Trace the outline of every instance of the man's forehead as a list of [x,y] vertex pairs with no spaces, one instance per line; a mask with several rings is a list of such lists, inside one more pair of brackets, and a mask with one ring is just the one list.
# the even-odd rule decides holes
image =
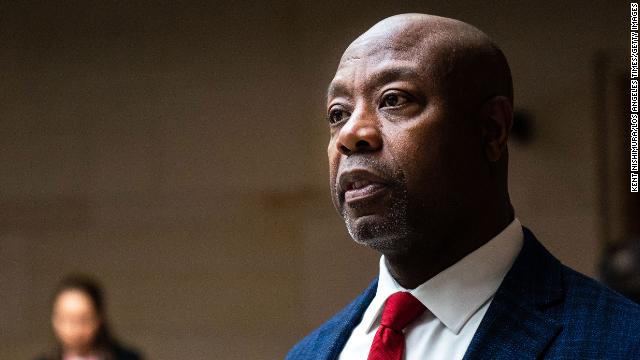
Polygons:
[[425,38],[412,40],[405,38],[380,37],[369,37],[353,43],[344,54],[329,88],[329,96],[349,83],[355,81],[375,83],[382,83],[396,80],[421,78],[434,75],[432,69],[442,62],[442,51],[434,39]]
[[380,61],[395,59],[400,60],[411,59],[418,60],[416,57],[420,55],[420,49],[425,47],[424,43],[428,40],[414,37],[410,38],[397,36],[381,36],[372,36],[359,39],[350,45],[344,53],[339,64],[338,68],[346,66],[352,61],[370,58],[375,58]]

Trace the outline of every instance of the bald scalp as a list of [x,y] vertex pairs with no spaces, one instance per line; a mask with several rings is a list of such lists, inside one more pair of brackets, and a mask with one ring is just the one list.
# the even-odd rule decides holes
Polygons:
[[510,68],[502,51],[486,34],[473,26],[458,20],[431,15],[411,13],[392,16],[377,23],[351,43],[341,58],[340,65],[381,49],[391,50],[397,53],[405,52],[409,56],[417,57],[416,61],[425,60],[424,69],[432,80],[438,82],[442,91],[458,104],[475,107],[496,96],[504,96],[513,104],[513,88]]

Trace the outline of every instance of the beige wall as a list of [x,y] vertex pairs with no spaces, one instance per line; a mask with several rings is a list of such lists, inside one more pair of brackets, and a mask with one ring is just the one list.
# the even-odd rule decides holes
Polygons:
[[85,271],[101,279],[106,288],[111,319],[117,333],[153,359],[278,359],[300,337],[357,294],[377,272],[377,254],[352,244],[331,205],[326,182],[324,92],[341,52],[351,39],[376,21],[393,13],[417,11],[456,17],[479,26],[501,43],[512,65],[518,105],[535,115],[538,136],[531,145],[512,144],[511,193],[518,217],[565,262],[593,276],[599,255],[595,171],[592,63],[595,50],[607,50],[617,66],[626,67],[628,11],[624,3],[574,1],[544,6],[523,2],[494,1],[475,6],[455,1],[304,2],[290,1],[245,5],[224,2],[174,5],[121,2],[0,3],[0,148],[0,359],[30,358],[50,344],[48,297],[59,278],[68,271]]

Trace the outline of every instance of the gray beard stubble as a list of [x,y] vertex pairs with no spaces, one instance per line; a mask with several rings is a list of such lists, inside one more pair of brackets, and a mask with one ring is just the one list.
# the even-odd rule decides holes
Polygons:
[[[357,243],[368,246],[378,251],[382,252],[388,250],[392,250],[396,251],[408,247],[403,240],[407,238],[410,233],[410,228],[408,216],[408,202],[406,186],[402,181],[398,181],[401,185],[401,191],[392,195],[391,204],[388,214],[381,223],[369,224],[359,227],[355,226],[352,218],[348,216],[346,209],[343,208],[342,215],[345,221],[346,227],[350,235]],[[401,175],[398,178],[403,179]]]

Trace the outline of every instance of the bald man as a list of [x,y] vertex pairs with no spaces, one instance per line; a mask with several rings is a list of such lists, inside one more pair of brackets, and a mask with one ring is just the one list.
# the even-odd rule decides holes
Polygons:
[[482,31],[457,20],[421,14],[404,14],[384,19],[355,40],[345,51],[327,93],[327,118],[331,136],[328,148],[332,199],[354,240],[381,253],[379,277],[350,305],[299,343],[289,353],[287,359],[393,360],[442,359],[640,359],[640,307],[596,282],[560,264],[515,217],[507,189],[508,139],[513,117],[513,93],[509,65],[499,48]]

